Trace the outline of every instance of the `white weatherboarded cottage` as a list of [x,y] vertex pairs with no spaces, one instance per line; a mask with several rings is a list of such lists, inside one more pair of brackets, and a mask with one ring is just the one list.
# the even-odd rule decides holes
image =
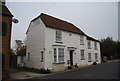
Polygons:
[[26,33],[27,34],[26,43],[26,66],[29,67],[39,69],[41,68],[48,69],[55,71],[58,71],[66,69],[68,65],[71,66],[73,66],[77,64],[79,66],[81,66],[93,64],[93,62],[101,63],[100,48],[100,42],[97,40],[93,38],[88,36],[82,31],[78,28],[72,24],[70,23],[59,19],[48,15],[43,13],[41,15],[31,21],[28,29]]

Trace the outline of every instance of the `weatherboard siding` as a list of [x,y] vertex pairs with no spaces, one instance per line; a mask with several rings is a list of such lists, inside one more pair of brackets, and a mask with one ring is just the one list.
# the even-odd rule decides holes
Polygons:
[[[29,32],[27,32],[26,45],[26,66],[29,67],[40,69],[40,68],[44,68],[44,62],[45,61],[41,62],[41,51],[43,51],[43,57],[45,53],[44,51],[45,45],[45,26],[41,20],[42,19],[38,19],[40,20],[40,24],[35,26],[34,27],[30,25],[29,30]],[[30,61],[28,61],[28,53],[30,53]]]

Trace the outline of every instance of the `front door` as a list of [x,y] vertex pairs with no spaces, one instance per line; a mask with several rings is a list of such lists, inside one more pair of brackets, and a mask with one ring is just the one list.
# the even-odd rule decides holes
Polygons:
[[73,63],[73,50],[70,50],[70,64],[72,67]]

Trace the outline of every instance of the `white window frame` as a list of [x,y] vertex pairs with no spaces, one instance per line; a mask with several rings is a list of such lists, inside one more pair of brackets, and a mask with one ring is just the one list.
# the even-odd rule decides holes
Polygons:
[[85,60],[85,52],[84,54],[85,51],[84,50],[80,50],[81,56],[81,60]]
[[44,60],[44,54],[43,56],[44,52],[42,50],[40,54],[41,56],[40,55],[41,59],[40,59],[42,63]]
[[54,48],[54,61],[56,64],[57,60],[57,48]]
[[80,35],[80,45],[84,45],[84,36],[82,35]]
[[91,42],[92,41],[88,40],[88,49],[91,49]]
[[92,57],[91,53],[88,53],[88,62],[92,62]]
[[94,41],[94,47],[96,51],[97,49],[97,43],[98,42]]
[[[58,46],[58,48],[54,48],[54,63],[63,63],[64,61],[64,48],[59,48]],[[56,49],[56,53],[55,50]],[[55,56],[56,56],[56,57],[55,58]]]
[[61,43],[62,43],[62,31],[58,30],[56,30],[55,33],[55,39],[56,41],[54,42]]
[[98,53],[95,53],[95,61],[98,61]]

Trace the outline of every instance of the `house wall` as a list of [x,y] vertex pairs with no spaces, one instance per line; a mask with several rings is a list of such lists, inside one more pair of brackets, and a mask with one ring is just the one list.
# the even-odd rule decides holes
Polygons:
[[[69,52],[68,47],[73,47],[78,48],[74,51],[73,56],[73,65],[75,65],[77,63],[78,66],[82,66],[90,64],[92,64],[92,62],[90,63],[88,63],[88,52],[91,52],[92,56],[92,60],[94,60],[94,54],[95,52],[99,54],[100,55],[100,52],[99,43],[97,43],[98,45],[98,50],[94,50],[93,48],[95,47],[93,47],[94,45],[92,41],[92,49],[90,50],[88,50],[87,43],[87,39],[85,35],[84,38],[84,45],[80,45],[80,35],[78,34],[73,33],[65,31],[62,31],[62,36],[63,44],[59,44],[57,45],[62,45],[66,46],[64,48],[64,58],[65,64],[63,65],[68,66],[67,61],[68,60],[70,60],[70,56]],[[53,48],[55,48],[51,45],[55,45],[58,43],[55,43],[55,34],[56,36],[55,31],[58,29],[54,29],[52,28],[46,27],[45,32],[45,60],[46,58],[45,63],[45,68],[48,69],[46,68],[51,69],[53,69],[54,57],[54,53]],[[85,55],[85,60],[81,60],[81,55],[80,50],[84,50],[85,52],[84,51]],[[100,61],[100,57],[99,58],[99,63]],[[72,34],[71,36],[69,35]]]
[[[43,51],[43,57],[45,53],[44,51],[45,45],[45,24],[44,26],[43,21],[42,23],[40,17],[39,19],[39,24],[35,26],[32,26],[33,23],[31,21],[30,26],[27,33],[26,42],[26,66],[29,67],[38,69],[43,68],[44,68],[44,62],[45,61],[41,62],[41,51]],[[28,62],[28,53],[30,53],[30,59]]]
[[[49,69],[53,70],[53,68],[57,68],[57,66],[63,66],[63,63],[62,65],[58,65],[54,64],[54,50],[53,52],[54,46],[52,45],[63,45],[64,51],[64,59],[65,65],[64,63],[65,68],[68,66],[67,61],[70,60],[70,53],[69,55],[70,49],[69,51],[68,47],[73,47],[77,48],[73,53],[73,65],[75,65],[77,63],[78,66],[90,65],[91,64],[95,61],[95,53],[98,53],[99,57],[97,58],[99,58],[98,62],[99,64],[101,60],[100,55],[100,47],[99,42],[97,42],[98,50],[94,50],[94,41],[91,41],[91,43],[92,49],[88,49],[87,42],[88,41],[86,36],[84,36],[84,45],[80,45],[80,35],[78,34],[66,31],[62,31],[62,36],[63,44],[61,44],[55,43],[55,39],[56,35],[55,32],[59,29],[54,29],[49,27],[45,27],[45,26],[41,20],[42,19],[38,19],[40,20],[40,24],[33,27],[31,22],[29,29],[27,33],[26,44],[27,48],[26,46],[26,66],[28,67],[40,69],[41,68]],[[85,60],[81,60],[81,51],[79,50],[84,50],[85,58]],[[92,62],[88,62],[88,53],[91,53],[92,55]],[[41,51],[43,51],[43,62],[41,62]],[[28,53],[30,53],[30,61],[28,61]],[[58,67],[58,69],[63,69],[60,67]]]
[[[91,49],[87,49],[88,53],[91,53],[91,62],[88,62],[88,65],[94,64],[92,63],[97,61],[95,61],[95,53],[99,54],[98,55],[98,59],[97,63],[101,63],[100,48],[100,44],[101,43],[97,42],[97,50],[95,50],[94,43],[94,41],[90,40],[91,42]],[[87,58],[88,60],[88,56],[87,54]]]

